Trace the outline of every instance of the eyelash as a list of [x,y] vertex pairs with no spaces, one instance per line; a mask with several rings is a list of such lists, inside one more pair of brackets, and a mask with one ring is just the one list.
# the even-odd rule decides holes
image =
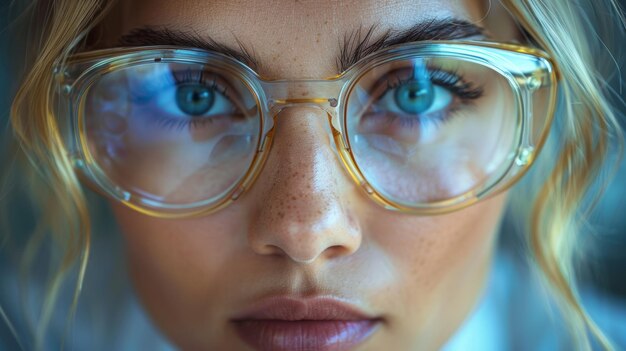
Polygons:
[[[476,87],[470,82],[465,81],[462,75],[455,71],[451,72],[440,69],[442,68],[428,67],[429,77],[433,84],[441,86],[450,91],[458,97],[465,103],[469,103],[473,100],[476,100],[483,96],[485,90],[481,87]],[[381,93],[377,101],[386,95],[389,91],[412,81],[412,78],[402,79],[398,77],[398,79],[393,81],[387,79],[387,89]]]
[[[157,79],[148,82],[152,83],[143,86],[134,91],[131,91],[131,98],[133,102],[142,103],[146,103],[161,90],[165,88],[174,88],[187,84],[199,84],[207,87],[217,93],[221,95],[232,103],[232,100],[228,93],[228,87],[218,83],[218,76],[212,73],[213,79],[208,76],[206,70],[193,70],[191,68],[181,71],[171,71],[167,74],[159,75]],[[190,117],[188,118],[172,118],[155,114],[156,118],[152,120],[156,124],[163,127],[174,130],[182,130],[187,128],[197,129],[215,122],[215,117],[207,118]]]
[[228,88],[217,83],[217,76],[214,76],[213,80],[207,79],[206,72],[205,70],[196,70],[189,69],[182,71],[171,71],[170,74],[165,74],[159,75],[155,81],[148,80],[148,84],[142,86],[132,90],[130,95],[133,102],[144,103],[147,98],[152,97],[155,93],[164,88],[173,86],[177,87],[186,84],[195,83],[203,85],[221,94],[226,98],[232,101],[229,95],[227,94]]
[[172,72],[171,77],[177,86],[192,83],[197,83],[206,86],[212,90],[217,92],[221,94],[230,100],[229,96],[227,94],[228,87],[223,87],[217,83],[217,76],[214,76],[212,80],[207,79],[205,70],[194,70],[188,69],[184,71],[178,71]]
[[[451,92],[454,96],[459,98],[463,104],[468,105],[483,96],[484,92],[484,88],[475,86],[471,83],[464,80],[461,74],[456,71],[450,72],[438,67],[428,67],[429,78],[433,84],[441,86]],[[409,118],[393,113],[384,115],[388,123],[399,123],[401,127],[410,128],[425,123],[421,118]],[[412,81],[412,78],[403,79],[396,75],[396,79],[388,79],[386,82],[387,86],[372,105],[374,105],[388,94],[392,90]],[[431,116],[427,121],[437,127],[449,120],[451,113],[437,113],[435,116]],[[454,112],[456,107],[455,105],[448,112]],[[393,71],[390,75],[394,76]]]

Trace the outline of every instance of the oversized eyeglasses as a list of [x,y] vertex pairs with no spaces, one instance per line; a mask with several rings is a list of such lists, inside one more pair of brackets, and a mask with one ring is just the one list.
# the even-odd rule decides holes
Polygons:
[[418,214],[444,213],[463,207],[506,189],[529,167],[544,141],[555,109],[557,90],[557,69],[545,52],[521,46],[475,41],[435,41],[395,46],[365,58],[340,75],[322,80],[265,80],[245,65],[230,57],[207,51],[170,47],[127,48],[103,50],[74,56],[65,65],[57,67],[58,97],[57,114],[68,126],[67,141],[71,159],[88,181],[102,192],[146,214],[163,217],[179,217],[209,213],[236,201],[254,183],[271,148],[274,129],[282,109],[298,104],[315,105],[326,112],[337,152],[347,171],[367,196],[385,208]]

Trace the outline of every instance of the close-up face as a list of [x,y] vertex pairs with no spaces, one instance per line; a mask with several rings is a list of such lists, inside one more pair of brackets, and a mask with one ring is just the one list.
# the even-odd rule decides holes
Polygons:
[[[458,328],[479,298],[486,279],[497,232],[506,201],[506,192],[445,214],[421,215],[391,210],[376,202],[355,180],[337,151],[326,110],[311,104],[288,104],[274,111],[273,142],[257,178],[236,201],[210,214],[180,219],[163,219],[141,213],[115,201],[111,202],[126,243],[128,260],[136,292],[155,324],[175,346],[188,350],[434,350],[440,348]],[[371,31],[371,42],[388,31],[399,33],[426,23],[471,22],[486,30],[450,39],[514,40],[512,23],[495,8],[487,17],[487,2],[452,0],[383,1],[262,1],[138,0],[119,2],[102,24],[103,40],[113,46],[120,42],[136,45],[158,45],[154,38],[133,36],[137,29],[154,28],[195,35],[231,48],[243,47],[256,64],[246,63],[264,80],[325,79],[341,73],[340,57],[347,38]],[[465,182],[479,181],[492,160],[506,157],[484,145],[511,145],[513,137],[497,132],[508,128],[482,116],[506,110],[514,103],[495,95],[501,83],[468,63],[457,71],[482,82],[478,85],[454,82],[442,73],[440,79],[453,87],[445,91],[441,82],[433,89],[460,106],[481,98],[461,112],[455,121],[440,121],[421,126],[419,144],[425,147],[406,151],[402,143],[382,138],[410,127],[376,120],[375,110],[357,125],[346,124],[348,130],[362,128],[361,139],[354,136],[352,153],[366,176],[394,186],[377,190],[399,201],[414,201],[463,194]],[[131,143],[111,152],[119,156],[102,164],[124,163],[125,169],[116,175],[123,181],[145,184],[145,189],[169,195],[174,202],[201,193],[216,194],[235,181],[224,174],[244,172],[236,161],[247,149],[246,128],[256,128],[256,112],[247,110],[249,97],[243,96],[238,104],[237,127],[220,141],[189,153],[182,151],[223,131],[218,117],[212,124],[213,131],[202,130],[179,143],[170,142],[152,126],[141,147]],[[202,99],[208,91],[177,89],[177,101],[187,101],[183,111],[192,114],[203,110]],[[222,147],[227,156],[197,167],[212,171],[192,178],[193,169],[181,167]],[[436,185],[419,199],[403,193],[415,176]],[[375,90],[381,73],[371,73],[360,81],[364,90]],[[444,71],[450,60],[434,58],[423,65]],[[408,161],[392,157],[396,151],[418,155]],[[379,100],[390,104],[400,97],[382,92]],[[222,83],[235,91],[246,90],[230,81]],[[421,102],[400,109],[422,111]],[[385,72],[407,71],[389,64]],[[418,76],[417,64],[409,74]],[[162,179],[182,179],[175,184]],[[221,78],[213,78],[213,84],[221,84]],[[142,126],[124,125],[129,130]]]

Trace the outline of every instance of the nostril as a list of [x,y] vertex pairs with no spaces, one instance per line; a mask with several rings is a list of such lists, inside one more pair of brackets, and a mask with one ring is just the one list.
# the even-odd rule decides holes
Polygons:
[[256,253],[260,255],[269,256],[274,256],[278,257],[287,256],[287,253],[278,246],[271,244],[267,244],[261,243],[259,242],[260,245],[253,245],[252,249]]
[[329,259],[333,259],[344,256],[347,256],[352,253],[352,250],[345,246],[340,245],[336,245],[328,248],[322,253],[325,257]]

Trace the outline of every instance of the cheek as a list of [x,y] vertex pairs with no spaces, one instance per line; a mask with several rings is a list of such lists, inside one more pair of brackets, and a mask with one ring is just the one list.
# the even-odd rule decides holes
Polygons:
[[[175,340],[197,340],[197,335],[190,335],[199,328],[185,327],[197,324],[218,323],[223,313],[219,308],[219,302],[226,301],[224,285],[229,285],[227,272],[232,268],[232,258],[240,244],[237,239],[245,236],[236,234],[240,228],[233,227],[233,223],[241,223],[231,219],[231,212],[227,211],[205,218],[186,220],[161,220],[145,216],[118,205],[113,204],[114,214],[125,237],[128,260],[133,283],[141,301],[161,330],[177,334],[168,336]],[[217,327],[202,328],[202,330],[218,333]]]
[[436,287],[437,282],[444,276],[455,268],[462,267],[467,270],[468,264],[472,264],[479,258],[489,253],[492,245],[500,215],[500,206],[488,206],[494,204],[484,203],[452,214],[428,217],[414,218],[410,217],[394,221],[388,226],[393,234],[385,237],[381,242],[396,260],[396,266],[401,267],[406,275],[411,277],[410,281],[421,286],[421,290],[430,290]]
[[462,210],[444,215],[424,217],[415,217],[392,214],[375,217],[379,220],[368,223],[370,233],[386,233],[372,237],[381,250],[387,253],[399,276],[395,281],[395,287],[387,297],[395,306],[395,310],[403,312],[398,319],[397,336],[412,335],[422,340],[432,340],[433,335],[440,335],[439,341],[433,340],[433,348],[455,330],[475,303],[484,284],[488,269],[498,226],[506,198],[504,194]]

